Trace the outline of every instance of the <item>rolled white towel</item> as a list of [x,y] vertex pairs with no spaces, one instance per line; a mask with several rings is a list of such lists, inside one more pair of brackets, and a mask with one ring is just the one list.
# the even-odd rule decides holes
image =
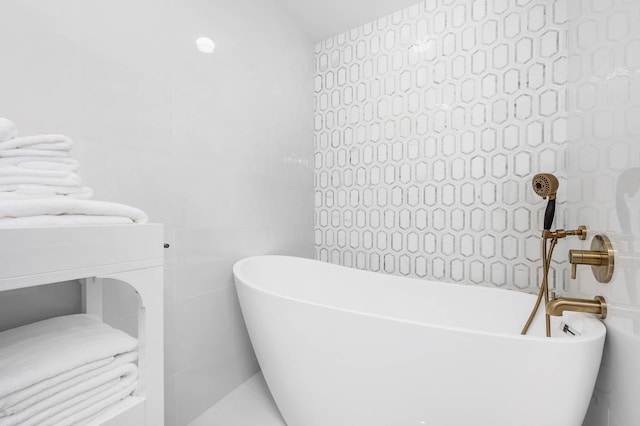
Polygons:
[[62,150],[63,151],[55,150],[38,149],[16,148],[0,150],[0,157],[13,157],[30,156],[43,158],[50,157],[58,157],[65,158],[70,156],[69,152]]
[[65,157],[50,157],[46,158],[40,157],[28,157],[20,156],[18,157],[6,157],[4,158],[0,157],[0,168],[11,167],[15,166],[27,169],[52,170],[56,170],[77,171],[79,168],[79,162],[73,158]]
[[62,135],[53,134],[51,135],[37,135],[24,137],[14,138],[0,142],[0,151],[16,149],[50,150],[59,151],[68,151],[72,148],[73,144],[72,140],[66,136]]
[[15,124],[9,120],[3,117],[0,117],[0,142],[4,142],[9,140],[15,138],[17,134],[17,128]]
[[0,201],[0,218],[18,218],[34,216],[51,215],[77,215],[100,216],[112,216],[128,218],[137,223],[146,223],[148,220],[147,215],[139,209],[126,205],[104,201],[67,199],[66,197],[60,197],[56,198],[31,199],[23,200],[4,200]]
[[0,186],[11,185],[22,185],[29,184],[59,186],[79,186],[82,182],[80,176],[74,173],[70,173],[67,177],[51,177],[27,175],[14,176],[6,175],[4,176],[0,175]]

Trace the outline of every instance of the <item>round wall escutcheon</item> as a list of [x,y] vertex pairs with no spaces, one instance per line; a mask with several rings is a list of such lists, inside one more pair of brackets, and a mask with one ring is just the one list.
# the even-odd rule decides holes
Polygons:
[[601,283],[609,283],[612,278],[614,270],[614,250],[610,239],[604,235],[596,235],[593,239],[591,245],[591,250],[605,254],[606,262],[600,265],[592,265],[592,271],[597,281]]

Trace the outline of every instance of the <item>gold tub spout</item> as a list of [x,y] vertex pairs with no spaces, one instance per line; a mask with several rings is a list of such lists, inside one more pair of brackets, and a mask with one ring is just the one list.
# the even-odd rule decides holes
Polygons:
[[590,313],[598,315],[602,319],[606,318],[607,314],[607,305],[603,296],[596,296],[593,300],[573,298],[555,298],[549,301],[546,305],[546,314],[553,316],[561,316],[564,311],[570,311]]

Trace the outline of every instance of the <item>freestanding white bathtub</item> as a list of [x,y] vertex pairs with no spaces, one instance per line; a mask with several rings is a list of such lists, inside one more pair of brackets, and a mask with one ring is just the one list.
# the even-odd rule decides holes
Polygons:
[[[590,315],[573,313],[562,318],[553,318],[554,337],[544,338],[544,315],[537,317],[528,336],[519,335],[536,297],[513,291],[404,278],[357,270],[307,259],[279,256],[258,256],[237,261],[233,269],[241,305],[250,336],[266,381],[288,426],[528,426],[580,426],[586,412],[598,372],[606,330],[601,322]],[[559,330],[561,320],[582,334],[572,337]]]

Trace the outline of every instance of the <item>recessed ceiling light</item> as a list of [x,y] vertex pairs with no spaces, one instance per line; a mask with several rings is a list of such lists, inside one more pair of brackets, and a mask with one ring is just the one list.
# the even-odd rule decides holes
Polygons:
[[201,37],[196,40],[196,45],[199,51],[203,52],[204,53],[213,53],[215,49],[215,43],[210,39],[206,37]]

